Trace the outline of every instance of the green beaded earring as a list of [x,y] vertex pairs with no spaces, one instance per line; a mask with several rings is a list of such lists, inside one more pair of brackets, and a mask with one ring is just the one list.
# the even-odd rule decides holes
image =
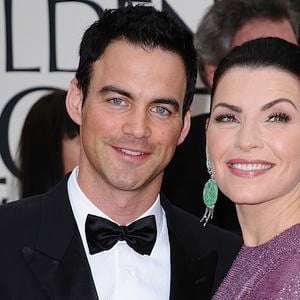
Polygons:
[[207,159],[206,162],[207,169],[210,176],[210,179],[205,183],[203,191],[203,199],[205,206],[206,204],[206,209],[204,214],[200,222],[204,221],[203,226],[205,226],[209,220],[213,218],[214,208],[217,201],[218,193],[218,188],[215,180],[214,180],[211,168],[209,159]]

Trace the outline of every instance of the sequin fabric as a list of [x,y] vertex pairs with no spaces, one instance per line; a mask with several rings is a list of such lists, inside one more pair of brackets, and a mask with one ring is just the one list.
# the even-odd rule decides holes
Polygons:
[[254,247],[249,247],[243,246],[240,251],[227,275],[212,299],[215,300],[234,300],[238,299],[249,300],[293,300],[300,299],[300,224],[297,224],[283,232],[264,244]]

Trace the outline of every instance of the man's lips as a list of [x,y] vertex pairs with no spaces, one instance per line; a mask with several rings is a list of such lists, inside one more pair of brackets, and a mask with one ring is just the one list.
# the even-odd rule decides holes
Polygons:
[[128,155],[136,156],[140,156],[145,154],[145,152],[133,150],[122,148],[116,148],[120,151]]
[[112,146],[115,150],[124,155],[127,157],[136,158],[140,158],[145,157],[145,156],[150,154],[150,152],[148,150],[136,149],[122,147],[118,147]]

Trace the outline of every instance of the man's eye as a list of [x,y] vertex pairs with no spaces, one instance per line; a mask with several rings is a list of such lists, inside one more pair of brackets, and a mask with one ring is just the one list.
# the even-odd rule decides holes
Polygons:
[[219,123],[237,123],[238,121],[238,120],[235,115],[231,114],[220,114],[215,117],[215,121]]
[[164,107],[160,106],[156,106],[150,110],[152,110],[152,112],[154,112],[158,114],[166,116],[171,114],[171,112],[167,109]]
[[119,98],[113,98],[109,100],[110,103],[117,106],[125,105],[125,101]]

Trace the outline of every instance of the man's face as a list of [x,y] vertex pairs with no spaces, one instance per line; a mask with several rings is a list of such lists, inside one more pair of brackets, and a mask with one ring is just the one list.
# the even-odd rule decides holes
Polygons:
[[101,58],[94,63],[87,97],[80,113],[81,135],[80,180],[87,183],[92,181],[96,186],[110,190],[118,190],[129,191],[141,189],[151,184],[160,187],[164,169],[171,159],[177,145],[183,141],[189,129],[189,111],[185,117],[183,125],[182,110],[186,87],[186,79],[184,63],[178,54],[158,48],[149,49],[134,45],[124,40],[119,40],[111,43],[106,49]]

